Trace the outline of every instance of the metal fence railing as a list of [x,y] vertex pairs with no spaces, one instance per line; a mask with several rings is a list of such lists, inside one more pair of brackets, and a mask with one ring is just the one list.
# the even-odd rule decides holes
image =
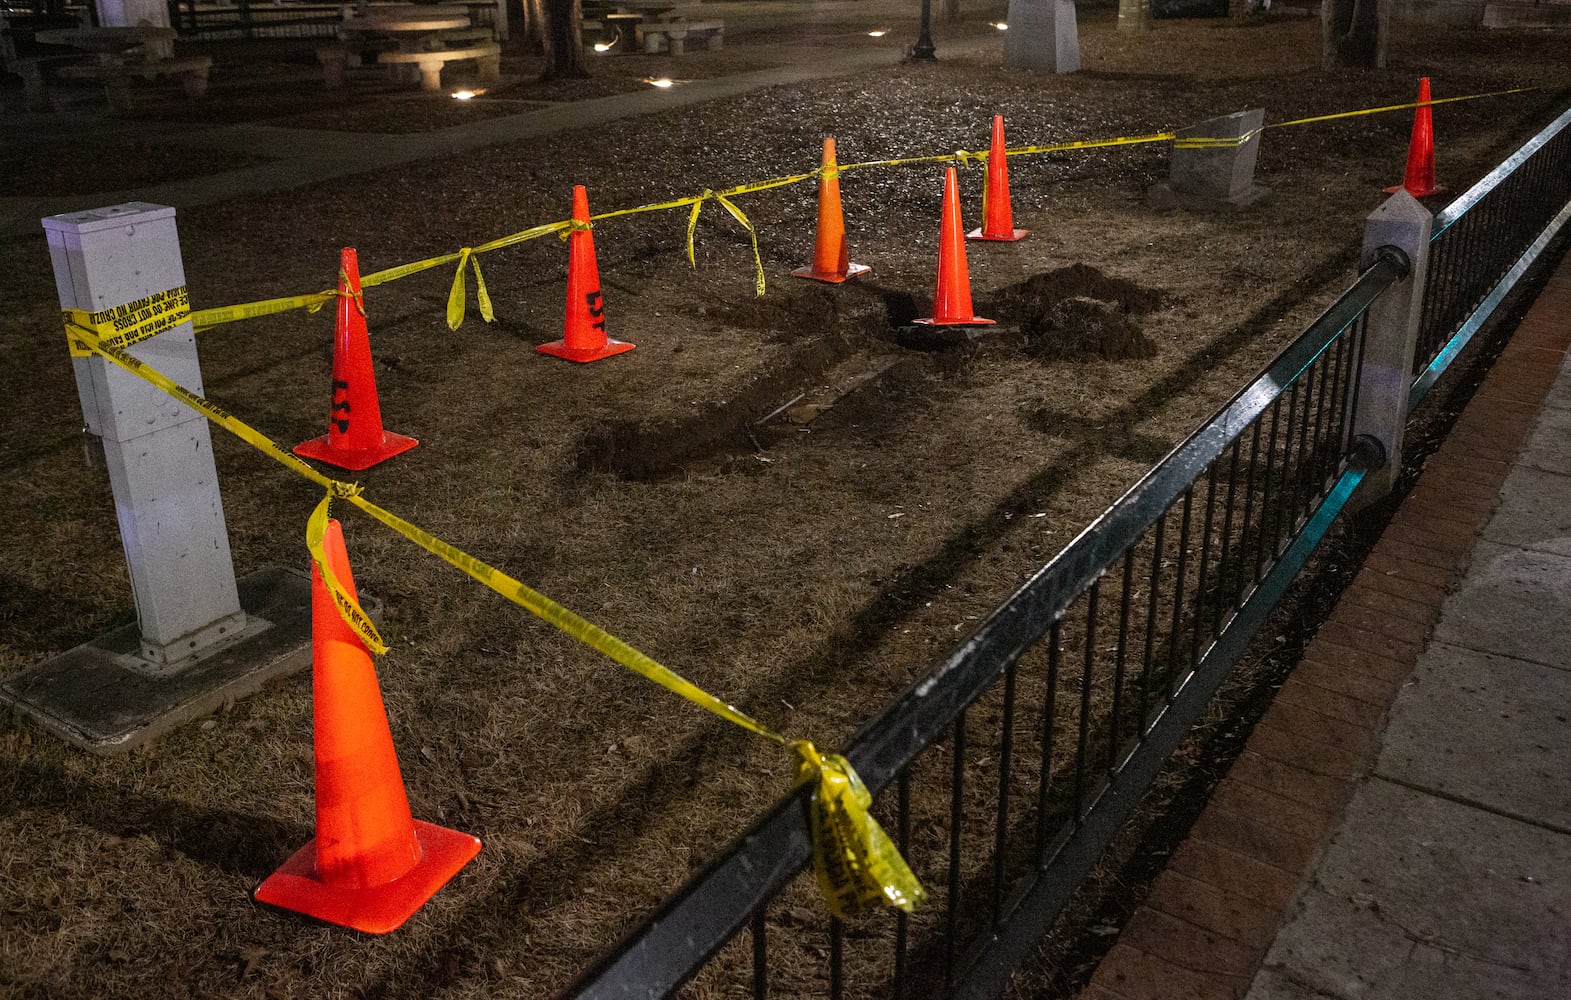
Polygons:
[[[859,732],[845,753],[875,795],[878,817],[929,889],[929,903],[916,912],[849,925],[790,906],[780,896],[811,859],[803,792],[786,797],[591,968],[568,991],[575,998],[664,998],[686,982],[695,996],[992,998],[1048,929],[1112,840],[1369,469],[1383,464],[1380,443],[1353,431],[1361,389],[1390,382],[1377,369],[1363,380],[1366,344],[1394,333],[1371,328],[1370,307],[1419,265],[1399,250],[1382,246],[1353,286],[1226,405],[991,614],[963,645]],[[1513,282],[1570,211],[1566,158],[1568,112],[1437,218],[1415,371],[1445,366],[1501,282]]]
[[1571,214],[1571,115],[1570,108],[1434,218],[1429,266],[1414,367],[1415,383],[1410,402],[1417,402],[1486,320]]

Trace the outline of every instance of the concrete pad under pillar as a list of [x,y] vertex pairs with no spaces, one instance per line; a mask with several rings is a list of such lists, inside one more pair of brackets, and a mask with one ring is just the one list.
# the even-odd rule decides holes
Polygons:
[[1008,27],[1004,42],[1004,67],[1056,73],[1070,73],[1080,70],[1080,51],[1074,2],[1070,0],[1010,0],[1008,7]]
[[[311,583],[306,573],[270,567],[238,579],[238,593],[248,626],[197,662],[173,671],[138,656],[139,626],[130,624],[11,676],[0,687],[0,703],[8,703],[53,734],[97,754],[123,752],[142,745],[182,723],[214,711],[227,700],[251,695],[271,680],[303,670],[311,665]],[[375,621],[380,619],[381,603],[362,593],[359,600]]]
[[1170,156],[1169,179],[1148,189],[1148,199],[1157,208],[1177,207],[1206,210],[1235,210],[1249,207],[1270,192],[1254,181],[1264,109],[1252,109],[1208,120],[1176,132]]

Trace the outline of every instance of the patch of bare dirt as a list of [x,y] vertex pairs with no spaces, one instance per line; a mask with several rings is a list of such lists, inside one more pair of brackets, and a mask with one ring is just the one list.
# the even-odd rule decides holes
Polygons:
[[[859,285],[820,290],[788,276],[811,256],[816,205],[810,182],[737,198],[758,233],[769,292],[755,302],[749,234],[725,210],[706,202],[696,227],[696,268],[684,259],[686,208],[596,223],[608,332],[638,349],[595,365],[569,366],[532,349],[561,336],[566,250],[549,237],[480,256],[497,319],[449,331],[444,320],[452,273],[443,267],[367,290],[384,422],[422,445],[358,477],[370,497],[558,600],[777,729],[834,748],[919,675],[1317,315],[1350,279],[1362,221],[1402,171],[1410,117],[1399,114],[1266,132],[1258,175],[1274,194],[1245,213],[1152,212],[1142,194],[1166,169],[1158,144],[1026,157],[1010,164],[1015,214],[1030,240],[969,250],[973,293],[1016,327],[994,341],[914,352],[895,333],[932,294],[942,176],[932,166],[859,169],[841,177],[851,258],[875,268]],[[392,651],[378,666],[414,814],[480,835],[484,851],[398,934],[366,939],[253,905],[248,892],[311,835],[311,686],[295,677],[127,757],[87,758],[10,717],[0,727],[0,991],[53,996],[551,996],[790,786],[787,759],[627,673],[361,517],[344,522],[359,586],[385,600]],[[187,279],[198,308],[314,291],[332,284],[341,246],[356,245],[365,271],[435,256],[564,216],[575,183],[601,212],[813,169],[824,134],[836,135],[843,163],[984,147],[992,113],[1005,114],[1012,144],[1142,134],[1256,105],[1273,121],[1410,100],[1418,73],[1451,95],[1535,83],[1544,91],[1436,109],[1442,179],[1461,190],[1564,105],[1566,39],[1522,33],[1511,48],[1440,30],[1395,44],[1389,71],[1335,75],[1315,70],[1316,25],[1305,17],[1246,27],[1164,23],[1144,39],[1115,37],[1107,11],[1081,22],[1086,54],[1106,53],[1109,68],[1057,79],[1002,71],[994,53],[793,86],[262,196],[179,210]],[[0,241],[1,397],[5,398],[0,586],[22,598],[0,621],[0,673],[12,673],[128,617],[131,599],[106,476],[83,441],[46,247],[34,236]],[[201,334],[206,393],[286,446],[321,433],[329,402],[331,319],[291,312]],[[304,565],[303,523],[320,493],[225,436],[213,441],[237,566]],[[771,914],[783,997],[817,994],[826,922],[805,880]],[[913,827],[913,863],[937,893],[944,883],[945,829],[929,816]],[[745,942],[690,992],[728,996],[746,969]],[[971,792],[985,796],[995,752],[966,761]],[[979,206],[982,171],[961,173],[965,213]],[[870,950],[890,928],[876,920],[849,932]],[[1026,326],[1038,326],[1044,352],[1025,355]],[[25,177],[52,168],[43,157],[14,165]],[[860,957],[850,968],[876,981],[878,961]],[[923,767],[950,767],[942,746]],[[913,927],[943,918],[937,902]]]

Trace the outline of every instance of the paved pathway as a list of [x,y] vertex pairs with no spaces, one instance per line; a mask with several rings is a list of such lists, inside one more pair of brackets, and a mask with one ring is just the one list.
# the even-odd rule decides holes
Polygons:
[[[98,205],[135,200],[190,208],[239,196],[291,189],[320,181],[459,153],[490,145],[520,142],[570,128],[582,128],[744,94],[758,89],[847,75],[894,64],[904,59],[906,44],[892,35],[882,47],[834,43],[834,38],[792,44],[789,28],[792,23],[809,24],[824,13],[811,5],[785,6],[763,0],[706,4],[706,16],[724,16],[729,26],[753,26],[755,34],[765,19],[774,29],[727,48],[767,47],[771,60],[785,64],[712,79],[687,81],[679,87],[644,90],[535,109],[428,132],[393,134],[351,133],[250,124],[205,128],[167,128],[166,141],[188,146],[248,152],[266,157],[262,163],[198,177],[89,196],[45,197],[0,197],[0,235],[37,235],[41,217]],[[124,124],[97,116],[68,113],[14,117],[12,121],[53,134],[80,134],[87,143],[95,128],[124,129]],[[902,0],[864,0],[855,4],[837,5],[833,17],[850,25],[879,26],[910,18]],[[971,24],[943,43],[944,56],[964,56],[999,48],[999,37]]]
[[1565,1000],[1571,996],[1571,353],[1571,260],[1568,255],[1557,270],[1280,693],[1170,865],[1101,965],[1081,1000]]

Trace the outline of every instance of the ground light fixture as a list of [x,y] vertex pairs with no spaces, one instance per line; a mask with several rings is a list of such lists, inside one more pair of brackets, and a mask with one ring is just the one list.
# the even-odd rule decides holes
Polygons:
[[598,53],[602,53],[610,50],[613,46],[609,43],[603,42],[594,43],[593,49]]
[[645,82],[654,87],[665,89],[672,87],[676,81],[669,78],[646,78]]
[[989,22],[990,25],[1000,31],[1004,31],[1008,30],[1008,24],[1004,22]]
[[477,90],[461,89],[452,93],[451,97],[456,100],[465,101],[470,100],[485,93],[485,89]]
[[867,32],[868,36],[876,38],[883,37],[888,33],[886,29],[880,29]]

